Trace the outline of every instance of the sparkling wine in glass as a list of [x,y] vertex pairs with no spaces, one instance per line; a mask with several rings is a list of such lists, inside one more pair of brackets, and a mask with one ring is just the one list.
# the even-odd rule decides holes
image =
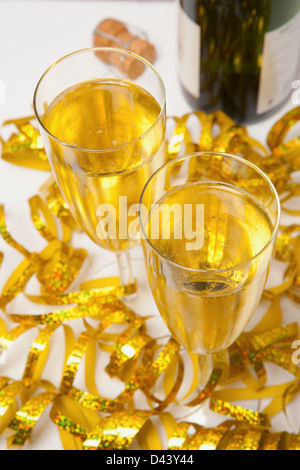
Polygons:
[[[100,246],[117,254],[121,283],[126,284],[132,282],[133,278],[128,250],[139,242],[138,217],[138,203],[141,192],[146,182],[154,171],[164,163],[165,155],[165,92],[162,80],[152,65],[142,58],[128,51],[111,48],[91,48],[72,53],[59,60],[46,71],[39,81],[34,94],[34,107],[40,130],[50,164],[57,183],[74,217],[80,226],[92,240]],[[129,64],[131,79],[126,72]]]
[[243,331],[259,303],[268,275],[273,255],[280,214],[280,205],[276,190],[266,175],[258,168],[243,158],[215,152],[202,152],[180,157],[165,164],[152,175],[144,188],[140,201],[140,220],[143,246],[149,283],[159,312],[175,339],[186,349],[206,356],[230,346]]

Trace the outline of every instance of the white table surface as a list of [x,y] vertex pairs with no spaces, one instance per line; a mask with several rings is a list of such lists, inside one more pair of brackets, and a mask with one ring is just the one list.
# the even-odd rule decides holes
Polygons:
[[[124,1],[69,1],[0,1],[0,79],[6,84],[6,103],[0,105],[0,122],[9,119],[33,114],[32,105],[32,97],[36,83],[47,67],[59,58],[72,51],[92,46],[92,33],[96,25],[104,18],[111,17],[136,25],[147,32],[151,42],[155,45],[158,55],[155,64],[165,83],[167,95],[167,114],[179,116],[191,110],[180,89],[177,72],[177,6],[176,1]],[[45,247],[45,243],[33,227],[29,214],[28,198],[36,194],[39,188],[48,179],[48,173],[19,167],[8,163],[0,159],[0,202],[5,205],[8,225],[13,236],[30,250],[39,251]],[[31,439],[24,449],[62,449],[57,427],[50,420],[46,411],[34,430]],[[35,336],[33,332],[27,334],[26,338],[20,341],[19,348],[14,347],[7,354],[6,364],[0,366],[0,376],[7,375],[15,379],[20,378],[26,361],[26,355],[19,353],[29,347]],[[297,398],[288,408],[289,423],[281,412],[272,419],[272,432],[283,431],[298,432],[300,424],[299,399]],[[6,254],[0,273],[0,290],[9,275],[22,259],[22,256],[4,242],[0,236],[0,250]],[[276,121],[294,104],[290,101],[276,114],[262,122],[248,127],[250,135],[265,144],[267,132]],[[112,260],[112,255],[94,245],[83,235],[76,235],[74,245],[87,248],[93,259],[94,266],[100,267]],[[56,362],[62,353],[52,348],[44,374],[57,386],[61,375],[61,370],[57,371]],[[214,426],[226,418],[215,414],[205,407],[196,417],[199,423],[209,427]],[[19,296],[7,306],[7,311],[17,313],[33,313],[32,305]],[[283,298],[284,322],[298,321],[299,308],[289,300]],[[292,379],[289,373],[280,372],[280,376],[277,368],[268,367],[269,377],[269,384]],[[281,276],[281,272],[274,262],[269,285]],[[6,449],[6,439],[0,436],[0,449]],[[244,405],[256,409],[259,404],[251,402]],[[293,223],[296,218],[286,217],[284,222]],[[5,316],[0,312],[1,319]]]

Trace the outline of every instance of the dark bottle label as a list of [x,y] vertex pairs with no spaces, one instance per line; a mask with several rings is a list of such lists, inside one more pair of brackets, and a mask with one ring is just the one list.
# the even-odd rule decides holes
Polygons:
[[278,105],[286,99],[290,93],[292,88],[292,83],[296,76],[299,57],[300,27],[300,12],[296,16],[282,26],[275,29],[265,34],[263,47],[261,68],[257,104],[257,114],[261,114],[269,111]]
[[295,80],[299,62],[300,48],[300,0],[264,0],[244,2],[237,0],[223,0],[216,2],[208,0],[181,0],[178,13],[179,77],[185,91],[194,108],[210,111],[221,109],[238,121],[243,122],[256,119],[278,108],[291,93],[293,80]]
[[179,10],[178,23],[178,46],[179,68],[179,76],[187,91],[195,98],[199,98],[200,94],[200,71],[201,67],[200,63],[201,57],[201,27],[190,18],[180,6]]

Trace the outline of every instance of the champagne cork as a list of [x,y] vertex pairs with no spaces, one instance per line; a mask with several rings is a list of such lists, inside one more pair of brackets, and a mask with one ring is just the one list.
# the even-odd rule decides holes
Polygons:
[[[128,50],[144,58],[153,64],[156,54],[154,46],[145,39],[130,32],[124,23],[110,18],[109,18],[102,21],[97,27],[94,34],[94,47],[115,47]],[[136,78],[144,71],[144,65],[134,57],[130,56],[124,56],[120,61],[120,55],[112,52],[96,52],[99,58],[104,61],[112,64],[116,66],[127,76],[132,79]]]

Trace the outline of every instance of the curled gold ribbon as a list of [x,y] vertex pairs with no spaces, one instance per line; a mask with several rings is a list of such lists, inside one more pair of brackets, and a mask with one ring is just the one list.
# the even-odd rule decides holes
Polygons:
[[[0,206],[0,234],[4,240],[25,258],[8,277],[1,293],[0,304],[5,319],[12,320],[16,326],[7,331],[6,322],[0,319],[0,353],[15,345],[18,338],[34,328],[37,333],[28,353],[24,371],[20,381],[0,376],[0,432],[12,432],[7,445],[25,445],[43,413],[50,407],[50,418],[58,427],[64,449],[128,449],[135,439],[143,449],[164,449],[157,423],[164,430],[168,440],[167,448],[171,450],[215,449],[240,450],[300,449],[300,438],[298,434],[270,432],[272,416],[281,411],[287,414],[287,406],[300,392],[299,366],[291,361],[291,343],[299,337],[298,323],[282,325],[281,297],[285,295],[300,304],[300,225],[281,226],[276,246],[276,259],[285,264],[283,283],[264,291],[263,301],[270,304],[260,323],[250,333],[243,333],[227,351],[214,354],[212,371],[205,385],[195,398],[190,398],[197,388],[199,360],[193,354],[189,355],[194,373],[191,385],[183,400],[185,408],[198,406],[207,400],[212,411],[230,418],[214,428],[204,427],[196,423],[176,420],[168,410],[183,405],[179,393],[189,371],[179,346],[171,337],[163,344],[148,333],[148,318],[140,316],[126,305],[123,298],[136,291],[136,283],[122,287],[118,278],[84,281],[77,292],[70,292],[70,286],[79,273],[87,254],[85,250],[74,249],[70,243],[73,231],[78,228],[53,178],[49,178],[38,195],[29,199],[32,223],[48,245],[39,253],[32,253],[10,234],[3,206]],[[300,108],[295,108],[275,124],[267,136],[268,149],[249,135],[245,127],[240,127],[220,110],[210,114],[199,111],[168,119],[174,124],[167,146],[167,158],[172,159],[184,151],[214,150],[240,154],[262,168],[275,184],[286,212],[295,215],[299,212],[288,205],[300,192],[300,186],[292,175],[300,169],[299,151],[300,137],[285,141],[289,131],[300,119]],[[49,169],[40,137],[30,117],[5,122],[18,129],[3,145],[2,159],[31,168]],[[64,329],[65,353],[61,384],[57,387],[42,378],[52,336],[59,329]],[[98,351],[109,356],[105,373],[125,383],[122,392],[114,398],[102,396],[95,377],[96,357]],[[34,303],[49,306],[49,312],[37,315],[5,313],[6,305],[21,293]],[[295,377],[286,383],[268,386],[267,361],[288,371]],[[244,408],[235,403],[244,400],[258,400],[269,397],[271,401],[262,412]],[[77,389],[75,379],[85,357],[86,390]],[[41,286],[34,296],[26,291],[27,284],[34,275]],[[71,324],[79,319],[83,320],[84,329],[76,339]],[[136,410],[134,398],[138,393],[144,396],[147,407]],[[196,139],[191,131],[193,120],[198,120],[200,130]],[[244,387],[230,387],[237,380],[241,380]],[[122,326],[122,331],[111,329],[115,325]],[[4,256],[0,253],[0,268]],[[57,311],[50,306],[61,306]]]
[[50,167],[44,148],[41,137],[39,133],[34,126],[35,117],[33,116],[23,118],[8,120],[3,123],[3,126],[14,125],[18,132],[12,134],[10,138],[6,141],[0,138],[2,145],[2,158],[8,162],[23,166],[29,168],[33,168],[41,170],[49,171]]

